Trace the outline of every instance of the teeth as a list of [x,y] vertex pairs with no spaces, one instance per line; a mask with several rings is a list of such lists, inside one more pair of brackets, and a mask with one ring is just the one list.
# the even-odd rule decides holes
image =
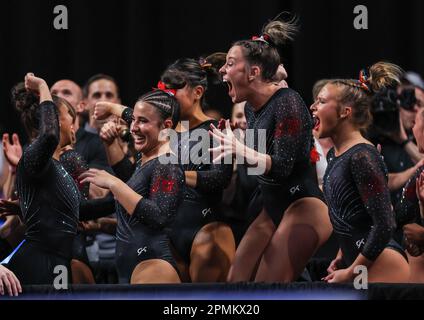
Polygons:
[[223,82],[228,82],[228,80],[227,79],[223,79]]

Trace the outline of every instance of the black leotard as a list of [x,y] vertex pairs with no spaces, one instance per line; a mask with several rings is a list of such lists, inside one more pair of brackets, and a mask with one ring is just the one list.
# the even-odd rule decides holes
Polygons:
[[63,265],[68,268],[69,281],[70,277],[70,261],[72,254],[72,248],[77,229],[80,200],[80,194],[74,181],[60,163],[52,158],[59,142],[59,124],[57,107],[50,101],[45,101],[39,105],[40,125],[40,132],[38,136],[25,150],[22,157],[17,166],[17,188],[23,220],[26,226],[25,237],[26,241],[9,262],[9,267],[17,276],[23,284],[52,284],[57,274],[54,274],[54,268],[58,265]]
[[[186,186],[183,200],[179,207],[177,215],[169,231],[169,235],[172,243],[179,255],[184,259],[186,263],[190,263],[190,256],[193,240],[200,229],[207,224],[216,221],[224,220],[216,209],[222,198],[222,193],[224,189],[230,181],[232,173],[232,165],[224,164],[213,164],[210,152],[203,153],[199,146],[199,141],[203,141],[201,145],[207,151],[212,144],[213,139],[209,136],[208,132],[211,124],[218,126],[218,121],[214,120],[208,120],[183,133],[178,133],[178,141],[171,140],[171,148],[178,157],[184,171],[197,171],[197,178],[196,189]],[[127,160],[118,165],[122,168],[113,167],[116,174],[122,178],[126,179],[129,175],[124,173],[125,169],[131,167]],[[126,108],[121,116],[127,123],[131,124],[132,114],[132,109]],[[197,155],[201,161],[195,162],[191,154],[195,152],[195,147],[199,148]],[[196,132],[199,136],[195,136]]]
[[[141,261],[152,259],[162,259],[168,262],[176,268],[175,263],[169,245],[169,239],[164,229],[171,223],[175,216],[185,188],[184,174],[179,165],[169,164],[162,164],[162,157],[157,157],[138,167],[127,182],[128,186],[143,197],[136,206],[133,214],[129,215],[119,202],[116,202],[117,228],[116,239],[117,237],[116,260],[120,283],[129,283],[134,269]],[[105,199],[90,201],[81,207],[81,219],[90,219],[109,214],[114,208],[111,204],[114,198],[110,196]],[[96,202],[101,205],[91,205]]]
[[89,169],[89,166],[83,158],[81,154],[76,151],[71,149],[64,152],[60,157],[60,161],[62,165],[65,169],[71,176],[74,180],[78,187],[82,196],[86,199],[88,199],[89,193],[89,183],[85,183],[83,184],[79,183],[79,179],[78,178],[81,174]]
[[352,147],[337,158],[333,147],[327,154],[328,166],[324,178],[324,193],[329,207],[330,217],[334,231],[338,237],[340,247],[346,266],[350,266],[361,252],[369,260],[375,260],[384,248],[391,248],[404,255],[402,248],[392,238],[395,227],[395,216],[391,206],[389,189],[387,183],[387,170],[381,156],[373,145],[362,143]]
[[[180,206],[175,220],[170,231],[170,237],[173,245],[180,256],[184,259],[186,263],[190,263],[190,255],[193,242],[196,235],[203,226],[212,222],[224,220],[217,209],[222,197],[222,193],[224,189],[230,181],[232,173],[232,165],[226,164],[214,164],[210,153],[206,149],[212,145],[212,139],[208,134],[211,123],[218,127],[218,121],[214,120],[208,120],[195,127],[183,133],[178,133],[178,145],[171,145],[171,147],[179,156],[184,171],[197,171],[197,176],[196,187],[192,188],[187,186],[183,201]],[[188,154],[194,154],[200,140],[207,153],[203,153],[199,150],[197,154],[201,160],[197,163],[192,157],[188,157]],[[196,140],[194,135],[200,132],[203,134],[203,141],[200,137]],[[186,141],[189,136],[191,137],[190,141]]]
[[421,224],[422,220],[420,215],[419,200],[416,193],[416,182],[421,173],[424,171],[424,165],[423,167],[418,168],[414,175],[407,182],[402,190],[402,194],[400,200],[396,206],[395,210],[396,216],[396,221],[398,229],[402,228],[405,224],[416,223]]
[[[89,169],[88,165],[81,155],[81,154],[74,150],[70,149],[61,154],[60,159],[61,164],[74,180],[78,187],[82,197],[85,199],[88,199],[89,193],[89,183],[80,184],[79,177],[81,174]],[[86,235],[82,232],[78,231],[75,237],[73,245],[73,251],[72,258],[84,262],[87,266],[91,266],[90,265],[86,249],[87,244]]]
[[[310,153],[312,145],[312,120],[308,109],[297,92],[289,88],[278,89],[261,109],[255,112],[252,106],[247,102],[245,109],[248,129],[254,129],[254,149],[258,152],[258,135],[261,129],[266,129],[266,154],[270,155],[272,164],[269,172],[258,176],[259,184],[249,206],[249,214],[254,216],[264,207],[274,223],[278,226],[286,209],[296,200],[306,197],[314,197],[323,200],[323,196],[314,178],[314,171],[310,161]],[[249,140],[246,134],[247,145]]]

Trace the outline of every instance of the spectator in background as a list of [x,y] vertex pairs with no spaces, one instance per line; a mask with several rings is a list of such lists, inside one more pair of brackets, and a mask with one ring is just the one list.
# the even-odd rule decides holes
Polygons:
[[[398,78],[397,82],[398,86],[397,91],[398,96],[391,96],[390,91],[382,92],[379,96],[375,98],[373,115],[374,119],[373,124],[368,132],[368,136],[373,145],[381,145],[381,153],[383,157],[389,173],[389,189],[391,192],[392,205],[396,205],[401,196],[402,188],[415,172],[424,162],[412,135],[412,129],[417,112],[424,104],[424,98],[420,95],[421,91],[419,88],[415,89],[415,95],[419,99],[414,98],[414,85],[408,81],[401,84],[400,80],[403,76],[403,70],[399,69],[397,76]],[[376,111],[376,103],[381,103],[380,105],[384,110]],[[412,93],[410,98],[406,98],[408,90]],[[397,90],[394,86],[391,90]]]
[[72,106],[75,110],[77,114],[77,120],[74,125],[75,132],[87,121],[87,117],[84,117],[85,109],[83,100],[83,96],[81,87],[73,81],[66,79],[62,79],[53,84],[51,88],[51,94],[55,95],[67,100]]
[[[103,144],[98,134],[99,129],[108,120],[102,121],[95,120],[93,116],[95,106],[97,102],[106,101],[116,103],[120,103],[118,84],[114,78],[108,75],[102,74],[97,74],[88,79],[83,89],[83,93],[85,109],[89,116],[88,121],[77,133],[77,141],[75,149],[86,157],[89,167],[92,168],[103,169],[109,172],[112,172],[108,162],[106,152]],[[98,233],[95,237],[95,241],[89,249],[89,258],[94,270],[96,283],[116,283],[118,280],[115,265],[115,255],[116,241],[114,235],[103,233]],[[103,191],[93,196],[97,198],[104,197],[108,191]]]

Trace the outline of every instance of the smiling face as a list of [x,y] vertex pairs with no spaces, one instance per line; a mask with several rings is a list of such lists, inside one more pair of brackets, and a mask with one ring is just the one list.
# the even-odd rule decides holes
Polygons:
[[249,86],[250,85],[249,78],[250,67],[248,63],[243,54],[243,50],[241,46],[233,46],[228,52],[225,65],[219,70],[223,77],[223,81],[227,83],[229,88],[228,94],[231,98],[233,103],[237,103],[242,102],[248,100]]
[[130,130],[134,139],[134,146],[137,151],[144,154],[148,154],[162,144],[162,141],[159,141],[159,135],[161,130],[165,129],[164,121],[161,119],[159,114],[155,107],[148,103],[139,101],[135,104],[133,115],[133,119]]
[[340,110],[340,106],[337,98],[338,90],[336,86],[331,84],[326,84],[321,90],[318,95],[316,100],[310,108],[312,112],[314,121],[314,125],[313,132],[316,138],[323,138],[330,137],[336,132],[339,122],[340,117],[339,114]]

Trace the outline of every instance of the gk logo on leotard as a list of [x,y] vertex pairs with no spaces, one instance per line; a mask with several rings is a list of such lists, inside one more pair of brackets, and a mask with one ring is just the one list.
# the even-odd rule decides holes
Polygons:
[[358,249],[360,249],[362,245],[363,246],[365,243],[365,239],[363,239],[365,238],[361,239],[357,241],[356,240],[356,245]]
[[207,209],[203,209],[202,212],[203,216],[206,217],[206,215],[210,213],[211,212],[211,208],[205,208]]
[[298,185],[296,186],[291,188],[290,191],[290,192],[293,196],[295,193],[300,191],[300,185]]
[[142,248],[140,248],[137,250],[138,256],[142,253],[145,252],[147,252],[147,246],[146,246]]
[[63,265],[56,265],[53,271],[54,274],[58,274],[59,275],[55,277],[53,285],[56,290],[62,290],[60,289],[67,290],[68,288],[68,269]]

